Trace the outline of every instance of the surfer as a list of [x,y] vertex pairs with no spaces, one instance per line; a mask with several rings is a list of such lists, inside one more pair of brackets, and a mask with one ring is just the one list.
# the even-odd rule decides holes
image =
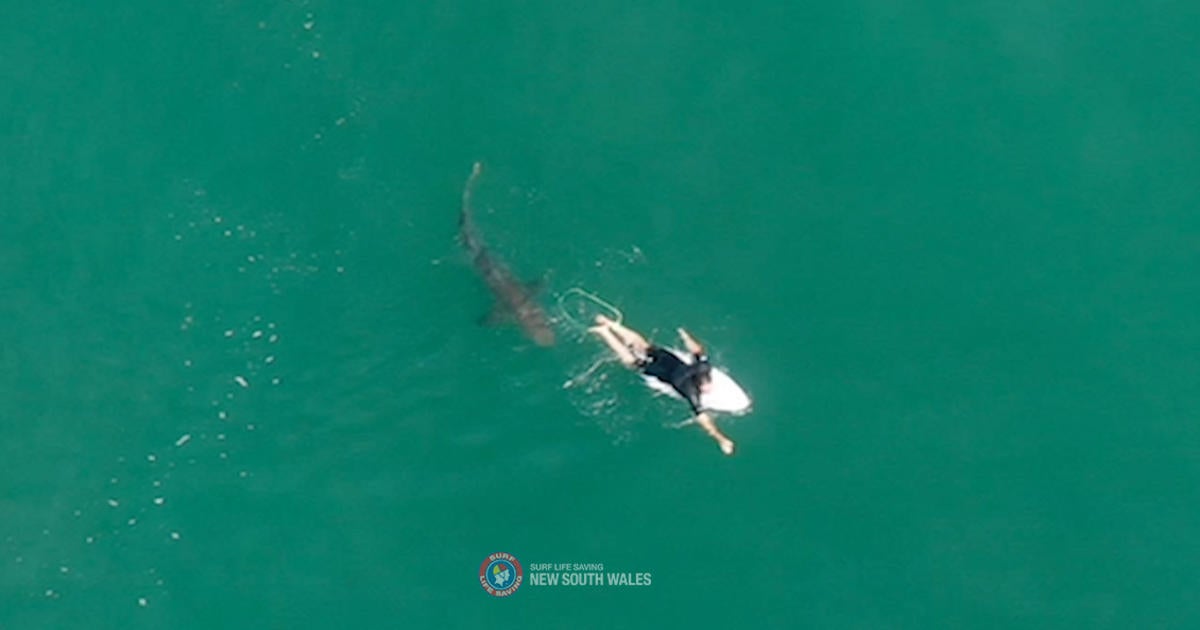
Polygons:
[[677,332],[691,356],[690,362],[682,359],[670,350],[648,342],[642,335],[603,315],[597,315],[595,321],[596,325],[588,329],[607,344],[626,367],[637,370],[647,377],[656,379],[672,389],[689,404],[694,415],[694,420],[717,442],[723,453],[733,455],[735,444],[718,429],[712,417],[702,408],[701,395],[712,387],[711,368],[703,347],[684,328],[678,328]]

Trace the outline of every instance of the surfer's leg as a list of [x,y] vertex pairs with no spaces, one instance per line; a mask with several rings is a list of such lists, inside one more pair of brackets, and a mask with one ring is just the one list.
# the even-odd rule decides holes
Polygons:
[[589,329],[589,331],[594,333],[609,346],[618,357],[624,365],[630,368],[636,368],[637,364],[637,358],[629,348],[607,326],[599,325]]
[[606,327],[614,333],[629,348],[635,353],[643,356],[648,353],[650,345],[646,339],[638,333],[602,315],[598,315],[596,319],[597,325]]
[[711,416],[706,412],[702,412],[695,417],[695,421],[704,429],[707,434],[717,441],[720,448],[725,455],[733,455],[735,448],[734,443],[719,430]]

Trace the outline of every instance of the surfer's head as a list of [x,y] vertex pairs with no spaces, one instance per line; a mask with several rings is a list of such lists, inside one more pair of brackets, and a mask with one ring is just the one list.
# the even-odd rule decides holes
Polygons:
[[711,372],[711,365],[705,360],[701,360],[696,367],[696,381],[702,391],[709,391],[711,388],[712,379]]
[[700,386],[700,391],[707,391],[713,388],[713,366],[708,365],[708,360],[707,356],[701,356],[700,360],[696,361],[696,384]]

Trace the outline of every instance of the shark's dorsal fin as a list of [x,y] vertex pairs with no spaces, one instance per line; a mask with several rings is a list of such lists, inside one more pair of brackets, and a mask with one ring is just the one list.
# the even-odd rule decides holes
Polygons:
[[548,270],[541,275],[541,277],[527,281],[524,284],[531,296],[536,296],[543,292],[550,283],[553,278],[553,270]]
[[539,295],[545,288],[547,283],[544,277],[539,279],[525,281],[523,284],[529,296],[533,297]]
[[486,326],[495,326],[507,324],[514,322],[514,315],[510,309],[498,302],[495,302],[488,314],[482,317],[480,323]]

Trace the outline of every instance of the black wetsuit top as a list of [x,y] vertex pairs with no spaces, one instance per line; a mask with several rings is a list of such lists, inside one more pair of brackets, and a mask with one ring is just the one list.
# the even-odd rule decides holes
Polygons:
[[700,413],[700,386],[709,376],[710,366],[706,355],[693,355],[694,360],[690,365],[671,352],[658,346],[650,346],[646,357],[637,363],[643,374],[651,376],[669,385],[685,399],[696,414]]

